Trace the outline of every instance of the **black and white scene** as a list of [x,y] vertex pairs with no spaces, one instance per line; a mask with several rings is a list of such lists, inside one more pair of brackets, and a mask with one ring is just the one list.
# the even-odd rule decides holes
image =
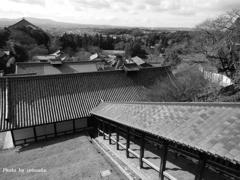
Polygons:
[[240,180],[240,0],[1,0],[0,7],[0,180],[176,180]]

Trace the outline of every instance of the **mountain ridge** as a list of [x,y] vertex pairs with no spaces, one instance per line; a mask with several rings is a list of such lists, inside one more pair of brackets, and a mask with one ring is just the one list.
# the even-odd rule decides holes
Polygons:
[[[24,17],[24,19],[25,19],[33,24],[34,24],[42,28],[46,28],[46,26],[51,27],[49,28],[60,27],[65,27],[67,26],[71,28],[98,28],[102,29],[107,28],[141,28],[145,29],[162,30],[160,29],[167,30],[192,30],[192,28],[184,27],[135,27],[127,26],[109,25],[104,25],[86,24],[76,23],[64,22],[56,21],[51,19],[43,18],[28,17]],[[7,18],[0,18],[0,28],[8,27],[9,26],[21,20],[23,18],[17,18],[13,19]]]

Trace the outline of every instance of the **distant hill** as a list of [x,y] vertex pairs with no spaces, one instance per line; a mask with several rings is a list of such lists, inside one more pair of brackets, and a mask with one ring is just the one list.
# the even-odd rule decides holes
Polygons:
[[[110,26],[106,26],[90,25],[86,25],[70,23],[62,22],[58,22],[53,20],[47,19],[34,18],[30,17],[26,17],[25,19],[33,24],[42,28],[42,27],[49,26],[65,26],[80,27],[84,28],[89,27],[112,27]],[[4,27],[9,26],[13,24],[14,24],[22,19],[22,18],[13,19],[1,18],[0,19],[0,27]]]
[[[135,27],[120,26],[104,25],[80,24],[74,23],[72,23],[60,22],[49,19],[44,19],[28,17],[25,17],[26,20],[48,32],[55,34],[61,34],[65,32],[82,33],[93,33],[97,31],[99,29],[106,29],[121,28],[125,29],[137,28]],[[21,20],[23,18],[14,19],[0,18],[0,28],[8,27],[9,26]],[[178,31],[180,30],[185,31],[189,31],[193,29],[189,28],[160,28],[158,27],[154,28],[150,28],[140,27],[138,28],[151,30],[168,31]]]
[[[26,20],[35,25],[46,31],[59,34],[66,32],[81,33],[81,32],[85,33],[85,31],[89,33],[89,29],[102,29],[115,28],[115,26],[107,25],[100,25],[82,24],[78,24],[62,22],[58,22],[53,20],[47,19],[34,18],[30,17],[25,17]],[[0,28],[2,28],[10,26],[13,24],[14,24],[21,20],[22,18],[13,19],[1,18],[0,19]]]

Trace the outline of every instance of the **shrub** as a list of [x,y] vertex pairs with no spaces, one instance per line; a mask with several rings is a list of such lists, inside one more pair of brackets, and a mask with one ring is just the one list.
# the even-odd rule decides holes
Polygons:
[[171,49],[166,51],[165,59],[163,63],[164,66],[171,66],[175,67],[179,64],[180,64],[182,60],[179,56],[177,50],[173,50]]
[[31,60],[33,56],[40,55],[47,55],[48,53],[48,51],[45,46],[41,45],[43,46],[37,46],[30,50],[29,53],[29,57]]

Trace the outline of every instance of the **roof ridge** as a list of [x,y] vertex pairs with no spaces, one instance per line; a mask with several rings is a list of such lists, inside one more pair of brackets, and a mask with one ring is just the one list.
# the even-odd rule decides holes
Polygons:
[[7,27],[10,28],[11,28],[23,22],[26,22],[30,25],[36,28],[37,29],[42,29],[32,23],[28,20],[24,18],[22,18],[22,19],[15,23]]
[[[81,64],[84,63],[88,63],[93,64],[94,63],[103,62],[103,60],[99,60],[93,61],[83,60],[85,61],[76,61],[78,62],[67,61],[62,63],[68,64],[72,64],[77,63]],[[50,62],[18,62],[16,63],[17,65],[28,64],[32,65],[37,64],[50,64]],[[47,54],[46,56],[48,56]]]
[[[33,75],[25,76],[27,75],[23,76],[22,75],[16,76],[6,76],[0,77],[0,79],[5,79],[9,78],[13,79],[22,78],[32,78],[49,77],[53,77],[70,76],[74,76],[82,74],[83,76],[83,74],[87,75],[92,74],[104,74],[120,72],[126,73],[125,72],[124,70],[110,70],[108,71],[103,71],[87,72],[71,73],[56,74],[44,75]],[[157,70],[169,68],[169,66],[166,66],[162,67],[149,67],[140,69],[140,72],[143,71]]]
[[138,102],[108,102],[104,101],[106,102],[101,102],[101,104],[126,104],[145,105],[176,105],[189,106],[187,105],[196,106],[213,106],[224,107],[224,106],[240,108],[240,103],[238,102],[149,102],[145,101],[141,102],[142,101]]

